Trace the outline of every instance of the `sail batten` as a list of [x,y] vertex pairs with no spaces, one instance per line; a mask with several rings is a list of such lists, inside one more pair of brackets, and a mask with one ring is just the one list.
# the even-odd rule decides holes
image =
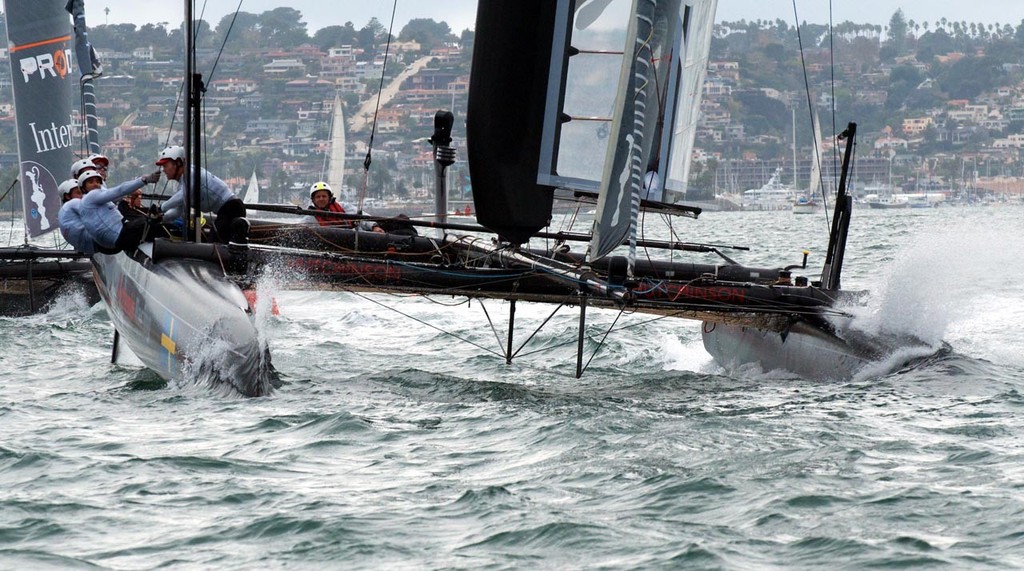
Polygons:
[[64,5],[66,0],[3,0],[7,23],[19,153],[19,179],[21,183],[26,232],[30,236],[38,236],[57,229],[57,216],[60,206],[57,185],[67,177],[66,169],[71,162],[74,139],[72,110],[71,27]]

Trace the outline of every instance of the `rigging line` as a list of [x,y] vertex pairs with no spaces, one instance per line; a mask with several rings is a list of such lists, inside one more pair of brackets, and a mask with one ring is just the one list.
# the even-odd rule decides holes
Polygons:
[[501,338],[494,324],[483,300],[481,298],[479,304],[484,313],[490,327],[496,338],[498,346],[502,348],[502,356],[507,360],[509,359],[509,355],[505,351],[502,342]]
[[[833,123],[833,133],[837,133],[836,120],[836,30],[833,25],[833,3],[828,0],[828,64],[830,83],[828,86],[831,94],[831,102],[829,110]],[[835,175],[839,170],[839,145],[833,144],[833,151],[833,190],[839,190],[839,180]]]
[[594,350],[590,357],[580,370],[580,375],[588,369],[590,364],[600,350],[603,346],[607,338],[614,329],[616,324],[623,314],[625,310],[620,310],[604,335],[598,343],[598,345]]
[[513,354],[512,357],[518,356],[520,353],[526,346],[542,329],[555,315],[566,304],[560,303],[551,313],[534,331],[520,346]]
[[227,31],[225,32],[224,39],[209,73],[207,84],[211,83],[215,72],[219,62],[219,60],[223,53],[227,42],[231,35],[232,30],[240,10],[242,4],[244,0],[240,0],[233,15]]
[[350,292],[354,295],[389,310],[444,334],[478,348],[488,353],[498,357],[505,358],[503,355],[470,340],[431,324],[423,320],[376,300],[372,299],[365,295],[357,292]]
[[[833,9],[833,5],[832,0],[829,0],[829,35],[830,43],[829,47],[831,83],[830,82],[831,98],[830,111],[832,123],[832,134],[837,132],[836,120],[835,73],[834,44]],[[839,171],[839,156],[838,145],[832,145],[833,186],[833,190],[838,190],[838,178],[837,174]]]
[[[797,7],[796,0],[792,0],[793,9],[800,56],[808,108],[812,127],[814,123],[814,111],[802,39],[801,29],[797,12]],[[831,223],[828,211],[827,193],[823,185],[819,185],[823,203],[823,208],[826,220],[826,229],[831,228]],[[818,149],[820,145],[817,139],[817,134],[812,132],[813,153],[820,163],[820,157]],[[797,174],[794,171],[794,182]],[[794,146],[797,144],[794,139]]]
[[[516,356],[520,356],[525,357],[571,345],[575,345],[578,340],[574,338],[567,341],[544,347],[523,353],[516,352]],[[674,316],[675,315],[662,315],[640,323],[625,325],[618,329],[610,328],[605,336],[614,331],[620,331],[630,329]],[[585,339],[589,341],[596,339],[595,335],[585,335]],[[623,314],[624,311],[620,311],[619,316]]]
[[367,189],[369,168],[372,161],[372,151],[381,98],[383,90],[388,58],[398,0],[394,0],[393,5],[393,10],[387,33],[387,39],[381,75],[378,90],[377,98],[366,155],[364,159],[364,177],[363,186],[360,193],[357,210],[362,213],[362,205]]

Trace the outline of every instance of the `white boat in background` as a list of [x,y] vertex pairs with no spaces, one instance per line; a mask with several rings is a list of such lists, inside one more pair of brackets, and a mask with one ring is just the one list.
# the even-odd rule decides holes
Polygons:
[[806,196],[800,196],[792,203],[792,212],[795,214],[811,214],[823,211],[823,208],[821,202],[814,198]]
[[[812,129],[814,140],[811,170],[807,193],[799,195],[793,203],[791,211],[795,214],[812,214],[823,210],[823,202],[818,198],[821,193],[822,186],[821,173],[822,140],[820,132],[820,125],[816,111],[812,111]],[[794,129],[794,173],[796,173],[795,148],[795,108],[793,113]]]
[[874,195],[866,195],[865,201],[871,209],[906,209],[911,206],[905,197],[893,195],[884,196]]
[[773,174],[766,183],[759,188],[747,190],[743,194],[743,209],[759,211],[777,211],[790,209],[792,204],[795,199],[796,191],[792,186],[786,185],[781,182],[781,166]]

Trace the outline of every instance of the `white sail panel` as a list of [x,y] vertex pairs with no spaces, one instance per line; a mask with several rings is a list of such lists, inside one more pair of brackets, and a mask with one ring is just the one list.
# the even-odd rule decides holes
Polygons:
[[329,150],[329,163],[327,171],[327,181],[337,195],[343,189],[345,161],[346,132],[343,111],[343,106],[340,95],[336,95],[334,102],[333,109]]
[[673,128],[673,142],[669,157],[668,172],[663,178],[666,190],[682,194],[686,191],[690,169],[690,165],[695,139],[697,122],[699,118],[702,91],[708,65],[711,41],[718,0],[685,0],[684,4],[689,12],[686,24],[683,49],[685,56],[682,69],[681,88],[682,92],[679,100]]
[[812,165],[811,170],[808,195],[812,198],[818,196],[821,192],[821,183],[823,142],[821,137],[820,122],[818,114],[816,109],[812,107],[813,139]]
[[247,204],[254,204],[260,202],[260,191],[255,169],[251,176],[242,201]]

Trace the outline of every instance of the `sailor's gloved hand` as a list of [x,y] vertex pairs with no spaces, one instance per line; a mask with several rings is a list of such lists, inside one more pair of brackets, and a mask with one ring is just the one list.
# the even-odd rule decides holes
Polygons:
[[148,217],[155,220],[160,220],[163,216],[163,212],[157,204],[151,204],[148,208],[147,213]]
[[142,181],[146,184],[154,184],[159,181],[161,174],[161,170],[156,171],[148,174],[141,177]]

